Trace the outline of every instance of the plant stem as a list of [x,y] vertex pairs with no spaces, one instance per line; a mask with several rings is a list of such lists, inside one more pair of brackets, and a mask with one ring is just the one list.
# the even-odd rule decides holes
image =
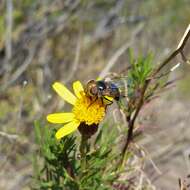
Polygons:
[[144,98],[145,92],[150,82],[150,80],[146,80],[143,87],[141,91],[141,96],[134,115],[132,118],[128,118],[128,117],[126,118],[128,122],[128,129],[129,127],[128,133],[125,144],[122,151],[121,166],[123,165],[125,159],[125,155],[129,145],[133,137],[133,132],[135,121],[142,107],[144,102]]
[[83,173],[86,169],[87,162],[86,157],[88,150],[88,137],[86,135],[82,134],[81,139],[80,149],[81,159],[81,166]]

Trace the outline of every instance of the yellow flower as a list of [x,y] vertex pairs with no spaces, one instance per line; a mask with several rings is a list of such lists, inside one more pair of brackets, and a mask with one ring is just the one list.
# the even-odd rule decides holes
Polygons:
[[55,135],[57,139],[60,139],[65,136],[75,131],[79,126],[92,127],[93,127],[99,124],[105,116],[105,111],[106,107],[102,102],[100,99],[96,100],[93,100],[88,97],[85,93],[82,84],[79,82],[81,81],[77,81],[73,83],[73,88],[75,95],[68,90],[64,85],[58,82],[53,83],[53,88],[57,93],[60,96],[67,102],[73,105],[73,107],[72,112],[64,113],[56,113],[50,114],[46,117],[49,122],[58,124],[65,123],[65,125],[58,130]]

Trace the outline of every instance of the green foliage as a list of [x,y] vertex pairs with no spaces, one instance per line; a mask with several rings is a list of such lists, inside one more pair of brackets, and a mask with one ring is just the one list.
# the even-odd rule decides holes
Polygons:
[[[141,133],[138,133],[138,128],[135,128],[135,121],[141,108],[156,94],[157,90],[160,90],[167,86],[167,81],[162,82],[162,77],[155,76],[155,71],[160,67],[152,68],[153,57],[150,53],[148,56],[135,59],[130,49],[130,61],[131,67],[127,75],[122,78],[127,81],[127,92],[128,94],[126,102],[119,101],[120,108],[124,111],[127,125],[118,131],[116,122],[111,128],[108,124],[104,123],[101,129],[93,140],[85,135],[81,135],[79,139],[80,144],[75,136],[67,136],[58,141],[55,138],[55,129],[44,126],[38,122],[35,123],[35,135],[36,143],[38,148],[34,157],[34,182],[33,189],[52,190],[108,190],[121,188],[128,189],[138,186],[137,182],[138,176],[137,172],[139,167],[139,161],[138,160],[137,165],[132,165],[132,162],[139,157],[135,155],[135,151],[127,149],[129,140],[133,139],[134,142]],[[116,140],[123,135],[128,138],[124,142],[125,146],[122,150],[116,142]],[[142,189],[152,189],[152,188],[145,178],[141,185]],[[170,72],[166,73],[161,73],[165,78]],[[143,150],[137,150],[141,152]],[[140,158],[139,160],[145,159]]]
[[[151,74],[153,71],[153,55],[151,54],[146,55],[148,56],[140,56],[137,58],[134,57],[133,52],[130,48],[129,51],[129,55],[130,69],[128,70],[127,77],[125,77],[124,75],[123,80],[127,80],[124,82],[128,84],[127,85],[126,89],[127,93],[128,101],[121,99],[119,103],[120,107],[124,110],[127,115],[129,115],[131,114],[137,109],[140,98],[141,98],[143,89],[145,84],[151,75]],[[126,105],[127,103],[127,107]]]
[[116,136],[112,133],[104,141],[105,136],[102,130],[98,134],[92,147],[88,152],[86,157],[87,163],[86,168],[81,168],[81,161],[80,154],[78,151],[76,138],[72,136],[68,136],[59,141],[55,140],[55,129],[50,128],[42,126],[39,122],[35,122],[35,137],[38,148],[34,157],[34,164],[33,162],[34,170],[34,179],[32,189],[40,189],[47,190],[45,189],[60,190],[70,189],[75,190],[81,189],[82,190],[88,190],[92,189],[104,190],[113,189],[112,184],[116,182],[118,177],[117,172],[117,166],[116,161],[120,157],[112,152],[114,148],[111,144]]
[[159,65],[153,66],[153,56],[150,52],[147,56],[144,57],[140,56],[136,59],[135,59],[132,51],[130,48],[129,53],[129,57],[131,69],[128,71],[128,75],[127,79],[129,103],[130,104],[132,108],[128,108],[131,110],[135,110],[140,98],[142,92],[146,82],[150,80],[151,80],[151,83],[149,83],[148,88],[144,91],[146,91],[144,95],[144,103],[148,102],[149,101],[158,95],[158,93],[162,92],[163,91],[167,88],[172,85],[175,80],[173,81],[168,81],[169,74],[172,72],[171,68],[175,65],[171,62],[167,64],[159,71],[154,74],[154,72],[158,69]]
[[149,54],[145,57],[139,56],[136,60],[134,57],[132,50],[129,50],[129,54],[130,62],[132,68],[129,70],[128,75],[128,81],[129,89],[130,91],[134,91],[134,89],[138,89],[142,87],[150,75],[150,72],[151,74],[153,68],[152,67],[153,58],[152,54]]
[[[56,141],[55,136],[55,129],[50,129],[46,126],[47,127],[42,127],[39,122],[35,122],[35,132],[36,142],[39,147],[39,155],[43,158],[42,161],[43,162],[42,167],[39,171],[35,169],[36,168],[40,168],[41,166],[37,164],[37,160],[39,159],[40,160],[38,156],[34,155],[34,162],[35,181],[35,185],[33,189],[64,189],[61,187],[65,187],[66,190],[69,187],[75,188],[77,185],[70,175],[78,169],[76,168],[75,167],[76,158],[75,160],[76,147],[75,140],[77,140],[73,137],[68,137],[61,140],[60,142]],[[72,173],[68,174],[68,172],[69,171]]]

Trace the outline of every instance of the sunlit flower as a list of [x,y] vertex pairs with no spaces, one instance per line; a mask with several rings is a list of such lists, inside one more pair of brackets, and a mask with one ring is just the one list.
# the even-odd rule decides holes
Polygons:
[[94,100],[90,99],[85,93],[82,84],[79,82],[81,81],[77,81],[73,83],[73,88],[75,95],[68,90],[64,85],[58,82],[53,83],[53,88],[57,93],[60,96],[67,102],[73,105],[72,111],[67,113],[56,113],[50,114],[47,116],[47,120],[52,123],[60,124],[65,123],[65,125],[59,129],[56,133],[56,138],[59,139],[73,132],[74,132],[78,127],[81,132],[80,128],[83,127],[92,128],[97,126],[103,119],[105,115],[106,106],[104,105],[100,99]]

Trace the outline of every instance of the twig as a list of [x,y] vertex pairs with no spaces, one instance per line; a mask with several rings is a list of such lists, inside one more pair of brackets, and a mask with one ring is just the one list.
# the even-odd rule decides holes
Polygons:
[[[7,0],[6,3],[6,7],[7,11],[6,16],[6,33],[5,44],[6,60],[9,61],[11,59],[12,55],[12,40],[11,38],[12,34],[13,18],[13,4],[12,0]],[[8,62],[6,63],[8,64]],[[8,65],[7,66],[8,69]]]
[[174,52],[170,54],[170,56],[161,63],[157,69],[153,72],[152,77],[154,76],[166,65],[179,54],[184,55],[183,52],[183,50],[190,36],[190,24],[189,24],[181,40],[180,41],[180,42],[177,47],[177,48]]
[[22,65],[13,73],[11,78],[7,81],[8,82],[4,84],[1,90],[4,90],[16,81],[23,73],[23,71],[24,73],[30,64],[31,64],[36,51],[36,46],[35,46],[29,50],[29,54],[28,56]]
[[189,160],[190,154],[190,149],[188,149],[183,152],[184,158],[188,172],[190,173],[190,164]]
[[183,179],[179,178],[178,181],[180,189],[181,190],[188,190],[189,188],[188,189],[189,185],[188,185],[186,180],[181,180]]
[[10,134],[0,131],[0,136],[4,137],[10,140],[10,141],[15,140],[18,138],[18,135],[14,134]]
[[150,78],[149,79],[145,81],[144,86],[142,87],[140,99],[133,117],[129,119],[128,124],[128,128],[129,128],[127,137],[126,142],[122,151],[122,158],[121,163],[123,163],[125,156],[126,150],[127,150],[130,143],[133,137],[133,130],[135,121],[143,105],[144,101],[144,95],[148,86],[149,85],[151,81],[160,70],[165,66],[174,58],[183,51],[184,48],[190,36],[190,25],[189,25],[186,30],[176,50],[167,58],[160,64],[152,74]]
[[[139,102],[137,106],[137,108],[132,119],[129,119],[128,125],[129,130],[128,131],[126,142],[122,151],[122,158],[121,163],[123,163],[125,156],[126,151],[133,137],[133,133],[134,125],[136,119],[143,105],[144,101],[144,95],[147,88],[150,82],[150,80],[146,80],[144,85],[141,91],[141,94]],[[128,121],[128,118],[126,118],[127,119]]]
[[147,150],[142,146],[135,143],[135,144],[139,150],[141,150],[143,152],[144,158],[146,156],[152,165],[156,172],[160,175],[162,174],[162,173],[155,163],[152,159],[151,156]]
[[189,24],[185,32],[184,33],[184,34],[179,43],[177,47],[177,49],[183,49],[190,35],[190,24]]

